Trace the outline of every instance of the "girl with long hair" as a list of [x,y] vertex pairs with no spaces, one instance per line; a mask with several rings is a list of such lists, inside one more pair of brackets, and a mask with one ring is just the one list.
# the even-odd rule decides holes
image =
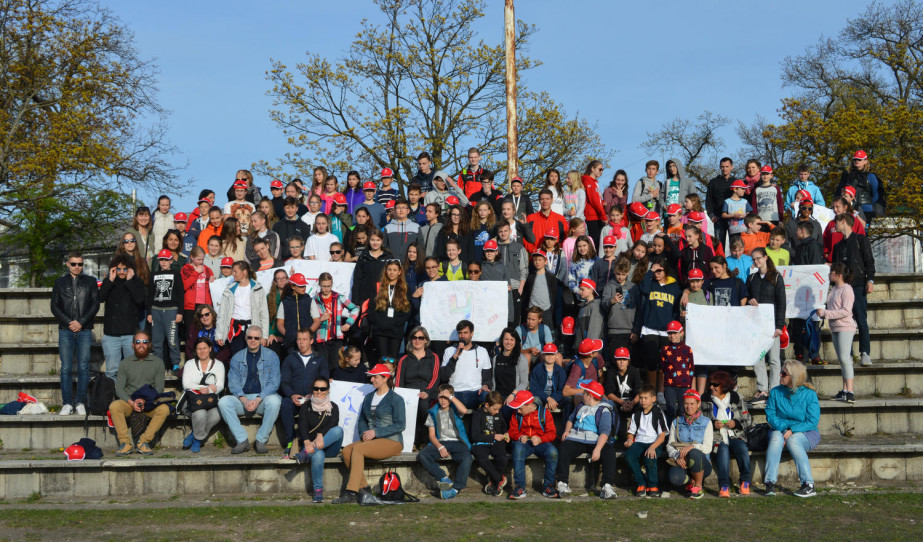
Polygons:
[[395,260],[388,260],[379,278],[378,292],[370,303],[368,314],[370,322],[370,335],[378,355],[375,359],[387,357],[397,359],[404,334],[404,328],[411,315],[411,304],[409,300],[407,284],[400,263]]
[[[758,392],[749,402],[753,404],[764,404],[769,395],[769,391],[780,383],[781,362],[780,339],[785,323],[786,295],[784,281],[763,247],[757,247],[750,254],[757,271],[748,276],[747,285],[749,296],[748,304],[755,306],[762,304],[773,305],[775,330],[773,343],[768,352],[755,364],[753,369],[756,375]],[[768,362],[770,375],[767,380],[767,364]]]
[[553,198],[551,207],[551,211],[564,216],[565,209],[564,200],[564,189],[560,172],[556,169],[552,168],[546,172],[544,189],[548,189],[552,192]]
[[[613,206],[618,206],[624,209],[628,203],[628,176],[625,170],[620,169],[615,172],[609,186],[603,191],[603,203],[607,216]],[[627,226],[627,222],[623,225]]]

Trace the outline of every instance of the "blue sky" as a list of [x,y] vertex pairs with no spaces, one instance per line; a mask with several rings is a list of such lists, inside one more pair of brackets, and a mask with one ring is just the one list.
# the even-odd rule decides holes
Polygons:
[[[603,178],[608,180],[615,169],[626,168],[632,181],[642,175],[647,155],[638,148],[647,134],[675,117],[692,118],[707,110],[750,123],[758,113],[774,120],[780,99],[790,94],[779,81],[781,61],[788,55],[799,55],[822,35],[835,36],[849,17],[863,12],[868,1],[832,0],[757,2],[724,1],[686,2],[667,0],[654,2],[517,0],[516,17],[538,26],[527,54],[544,63],[524,76],[531,90],[546,90],[572,114],[577,112],[596,123],[606,146],[617,151]],[[271,105],[265,73],[272,57],[293,66],[309,51],[334,59],[346,52],[364,17],[376,20],[379,13],[371,0],[242,2],[186,1],[133,2],[102,0],[135,34],[140,55],[154,59],[159,67],[160,103],[171,112],[169,140],[182,151],[175,162],[190,164],[179,175],[192,181],[192,189],[174,200],[174,207],[187,212],[193,208],[199,188],[216,188],[220,202],[236,171],[262,159],[273,160],[291,150],[281,132],[267,117]],[[503,31],[503,1],[490,0],[480,30],[486,40],[500,42]],[[730,127],[723,134],[732,157],[740,145]],[[268,178],[255,180],[268,193]]]

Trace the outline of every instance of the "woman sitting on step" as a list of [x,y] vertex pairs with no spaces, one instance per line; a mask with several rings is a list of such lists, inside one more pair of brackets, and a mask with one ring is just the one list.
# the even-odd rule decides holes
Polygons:
[[[200,337],[195,340],[194,346],[195,358],[187,360],[184,366],[182,380],[183,387],[188,396],[195,398],[192,394],[207,395],[213,394],[217,396],[224,390],[226,373],[224,364],[213,357],[213,346],[210,340],[204,337]],[[189,449],[194,453],[198,453],[214,427],[221,421],[220,413],[217,406],[217,398],[214,398],[214,406],[193,411],[190,415],[192,431],[183,441],[183,449]]]

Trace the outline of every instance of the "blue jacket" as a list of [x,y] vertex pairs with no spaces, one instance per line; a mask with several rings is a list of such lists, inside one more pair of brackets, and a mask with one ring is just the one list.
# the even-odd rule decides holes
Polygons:
[[817,393],[812,389],[802,386],[793,391],[787,387],[780,385],[771,389],[766,406],[766,413],[767,421],[774,430],[784,432],[789,429],[793,432],[802,432],[817,431],[820,415],[820,408]]
[[287,398],[293,395],[312,396],[314,381],[319,377],[329,378],[328,360],[322,355],[314,350],[307,364],[303,363],[300,355],[296,349],[284,359],[281,369],[280,395]]
[[393,390],[389,390],[379,403],[373,415],[371,405],[375,391],[368,393],[364,398],[357,424],[359,435],[370,429],[374,429],[376,438],[384,438],[403,443],[402,434],[406,427],[406,417],[404,399]]
[[665,331],[669,322],[679,319],[680,307],[680,299],[682,295],[682,289],[673,277],[667,277],[667,283],[662,285],[652,278],[652,273],[648,270],[639,286],[640,294],[640,310],[636,310],[633,332],[641,337],[642,326],[655,330]]
[[799,190],[804,190],[808,192],[813,202],[817,205],[825,206],[825,201],[821,191],[811,180],[804,182],[799,180],[795,180],[788,190],[785,196],[784,203],[786,212],[791,213],[792,208],[791,205],[795,200],[795,196]]
[[553,388],[550,395],[545,393],[546,378],[547,372],[542,361],[535,366],[530,374],[529,383],[529,391],[544,404],[549,397],[554,399],[559,403],[563,401],[563,390],[566,379],[566,375],[564,369],[560,366],[555,364],[552,374],[552,382]]
[[[277,355],[272,350],[260,346],[260,357],[257,364],[261,390],[259,396],[262,400],[271,395],[277,393],[281,381],[280,363]],[[231,358],[228,376],[228,391],[237,398],[243,395],[243,388],[247,378],[247,367],[246,356],[248,351],[245,347]]]
[[[466,433],[464,424],[456,409],[455,405],[450,403],[450,407],[454,424],[460,441],[465,444],[466,447],[470,449],[471,445]],[[433,422],[437,440],[440,438],[438,416],[439,405],[437,404],[428,410],[428,415]]]

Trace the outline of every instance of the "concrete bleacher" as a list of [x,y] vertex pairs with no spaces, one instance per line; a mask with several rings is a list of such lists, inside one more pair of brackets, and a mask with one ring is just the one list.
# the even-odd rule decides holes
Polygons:
[[[828,332],[823,334],[823,356],[832,363],[826,366],[809,366],[809,376],[821,395],[821,444],[810,456],[817,483],[914,484],[923,480],[923,380],[923,277],[912,275],[878,275],[875,292],[869,297],[869,322],[872,329],[872,368],[856,367],[856,404],[850,405],[826,399],[840,389],[841,379]],[[310,475],[299,465],[278,462],[282,451],[275,431],[270,440],[271,452],[263,457],[251,452],[231,457],[228,446],[217,448],[212,441],[197,455],[180,449],[185,427],[180,419],[167,426],[154,456],[114,457],[115,437],[106,431],[103,417],[90,417],[89,433],[107,454],[101,461],[66,462],[58,450],[84,436],[84,418],[49,416],[0,416],[0,499],[25,498],[37,492],[47,497],[84,498],[130,495],[176,495],[266,493],[303,494],[310,485]],[[28,391],[49,406],[60,405],[57,347],[57,326],[49,310],[50,289],[0,289],[0,404],[14,399],[19,391]],[[387,461],[367,464],[367,476],[373,483],[386,468],[397,468],[411,492],[421,492],[433,482],[409,453]],[[325,468],[325,484],[332,495],[341,488],[344,471],[340,459],[330,459]],[[745,369],[738,378],[742,395],[749,396],[756,390],[753,370]],[[98,342],[102,332],[101,315],[94,333],[92,368],[97,369],[103,357]],[[780,472],[781,482],[796,486],[794,465],[785,458]],[[571,487],[582,487],[586,461],[578,461]],[[542,465],[530,462],[528,482],[540,483]],[[473,468],[469,491],[483,486],[484,474]],[[619,462],[619,485],[628,487],[630,478],[624,463]],[[754,481],[761,480],[762,454],[754,454]],[[251,420],[244,423],[252,439],[259,421]],[[176,378],[167,377],[167,389],[180,391]],[[752,409],[757,422],[766,420],[761,407]],[[713,488],[717,482],[712,475],[705,485]]]

